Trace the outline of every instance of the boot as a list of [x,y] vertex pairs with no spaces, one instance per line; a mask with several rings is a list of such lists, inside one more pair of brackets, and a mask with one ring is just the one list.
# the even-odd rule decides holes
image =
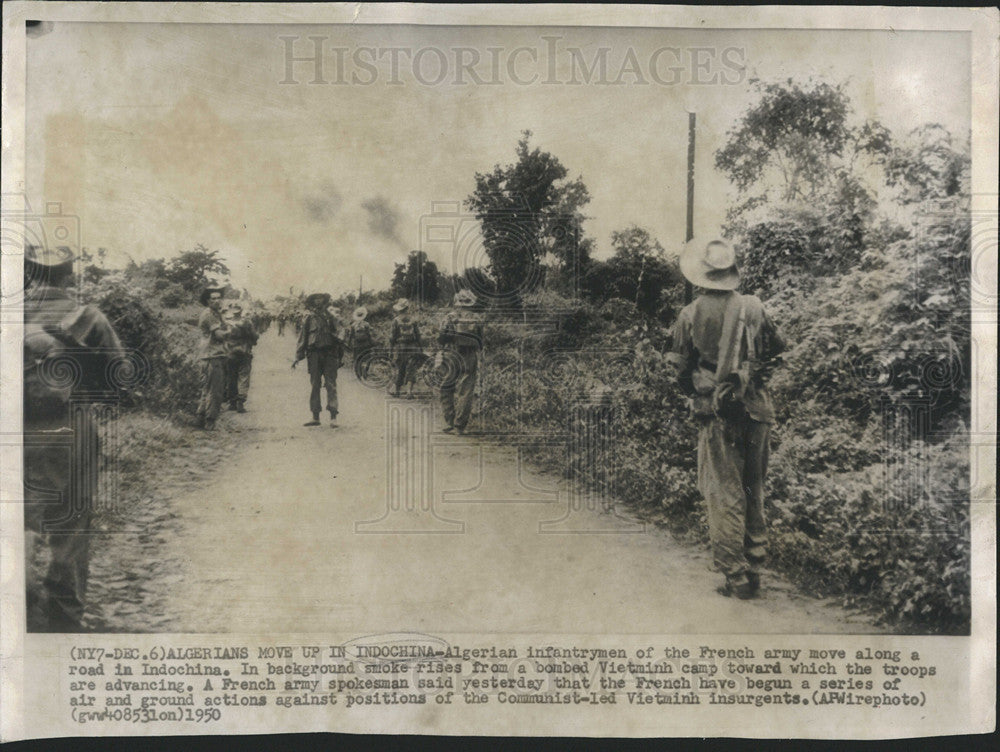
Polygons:
[[746,600],[756,597],[756,591],[753,587],[749,578],[745,575],[739,575],[735,576],[727,576],[725,584],[717,588],[717,592],[726,597],[735,597],[739,599]]
[[338,426],[337,421],[337,412],[330,410],[330,416],[329,425],[331,428],[335,428]]
[[313,412],[313,417],[311,421],[305,423],[304,426],[311,427],[320,425],[319,414],[318,412]]
[[242,400],[238,400],[236,403],[236,409],[235,407],[237,413],[245,413],[247,412],[244,405],[246,401]]

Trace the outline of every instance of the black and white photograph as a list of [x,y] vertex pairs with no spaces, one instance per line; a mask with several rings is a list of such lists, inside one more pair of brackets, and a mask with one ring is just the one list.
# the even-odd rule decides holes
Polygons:
[[[33,13],[23,2],[23,128],[14,181],[6,165],[3,196],[4,540],[21,539],[16,567],[6,560],[4,618],[32,641],[61,639],[60,685],[77,721],[106,719],[104,680],[185,678],[202,722],[238,720],[201,709],[218,689],[311,705],[451,703],[475,704],[554,703],[569,689],[593,692],[592,704],[681,703],[760,704],[853,704],[815,689],[872,691],[874,707],[920,700],[935,668],[899,638],[970,639],[977,608],[995,609],[994,568],[974,569],[975,528],[995,547],[996,203],[995,140],[979,162],[975,91],[986,84],[995,105],[995,69],[978,81],[970,21],[932,28],[751,24],[687,21],[520,23],[521,13],[422,24],[419,6],[356,7],[391,20],[350,23],[350,10],[319,5],[264,22],[207,4],[204,22],[171,22],[151,3],[148,20],[114,13]],[[327,666],[354,656],[350,679],[299,670],[292,687],[254,665],[216,677],[208,664],[246,655],[242,635],[324,634]],[[651,636],[620,670],[558,642],[558,635],[591,636],[584,644],[612,648],[608,635],[691,636],[693,670]],[[129,645],[124,636],[199,635],[206,654],[140,649],[88,663],[85,646]],[[458,645],[441,635],[478,635],[484,663],[445,679]],[[101,670],[96,691],[69,692],[67,681]],[[790,635],[849,649],[801,652]],[[150,689],[152,713],[178,711]],[[501,649],[525,635],[528,653]],[[10,374],[19,346],[24,375]],[[996,135],[995,110],[981,132]]]

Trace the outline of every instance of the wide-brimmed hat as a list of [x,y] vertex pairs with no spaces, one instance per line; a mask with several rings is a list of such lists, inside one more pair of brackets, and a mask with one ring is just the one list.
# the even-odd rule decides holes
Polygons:
[[400,313],[409,309],[409,300],[403,298],[399,298],[393,306],[393,310]]
[[305,306],[309,308],[320,307],[326,307],[332,299],[330,294],[326,293],[314,293],[309,295],[305,299]]
[[476,305],[477,299],[475,295],[471,290],[463,289],[456,293],[453,299],[453,305],[459,307],[472,307]]
[[231,310],[236,311],[243,312],[243,305],[237,301],[233,301],[229,303],[228,302],[227,307]]
[[224,287],[216,286],[210,286],[203,289],[199,296],[199,300],[202,305],[208,305],[210,294],[217,293],[223,294],[225,289]]
[[61,266],[72,263],[76,258],[74,252],[68,246],[62,246],[51,248],[44,248],[40,246],[28,244],[25,248],[24,258],[26,262],[49,268]]
[[740,276],[736,264],[736,255],[731,245],[721,238],[695,238],[688,242],[680,257],[680,269],[685,278],[697,287],[714,290],[734,290],[739,286]]
[[360,321],[366,319],[368,312],[367,308],[362,306],[355,309],[352,315],[355,321]]

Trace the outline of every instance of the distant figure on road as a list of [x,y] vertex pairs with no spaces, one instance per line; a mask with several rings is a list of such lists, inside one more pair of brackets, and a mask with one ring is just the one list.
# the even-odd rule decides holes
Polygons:
[[99,472],[98,430],[86,405],[73,406],[80,393],[105,390],[109,364],[123,354],[117,334],[105,316],[96,307],[79,305],[64,289],[73,279],[74,254],[69,248],[50,249],[28,246],[25,251],[24,269],[26,292],[24,305],[23,460],[27,625],[28,631],[55,632],[81,632],[89,567],[90,528]]
[[478,359],[483,340],[483,328],[479,316],[471,310],[477,303],[475,295],[470,290],[461,290],[454,296],[453,303],[455,311],[451,312],[445,322],[438,339],[444,350],[443,367],[446,374],[441,387],[440,397],[446,426],[442,429],[447,432],[457,429],[459,434],[463,434],[470,419],[478,369]]
[[724,240],[691,241],[680,256],[680,269],[687,279],[704,292],[681,311],[674,329],[673,358],[679,367],[680,387],[692,397],[693,413],[699,425],[698,452],[698,487],[706,501],[714,561],[726,578],[718,593],[743,599],[757,597],[760,587],[760,569],[766,557],[767,529],[764,513],[763,488],[768,459],[770,427],[774,420],[774,409],[764,381],[776,358],[785,346],[758,297],[736,293],[740,278],[733,249]]
[[224,287],[208,287],[201,292],[200,301],[205,308],[198,320],[198,326],[202,336],[203,388],[197,411],[198,425],[206,430],[214,430],[224,396],[225,385],[229,327],[222,314],[222,298]]
[[389,345],[392,352],[395,371],[395,377],[391,394],[395,397],[399,397],[401,387],[407,379],[410,370],[416,367],[418,358],[422,355],[422,346],[418,322],[409,313],[409,301],[402,297],[394,304],[393,309],[397,314],[393,321]]
[[335,315],[330,310],[331,295],[323,293],[317,293],[307,296],[305,303],[308,312],[301,326],[293,369],[302,360],[307,360],[311,386],[310,401],[312,420],[304,424],[311,427],[320,425],[321,401],[321,389],[325,386],[327,397],[327,409],[330,415],[330,426],[335,428],[338,411],[337,386],[337,372],[342,362],[343,348]]
[[279,336],[284,336],[284,330],[286,322],[286,317],[282,314],[277,317],[278,333]]
[[368,312],[366,308],[362,306],[355,309],[352,316],[353,320],[347,335],[348,339],[347,344],[353,355],[353,365],[355,373],[358,379],[363,381],[367,379],[371,364],[369,356],[376,344],[374,331],[371,325],[367,320]]
[[246,413],[245,404],[247,400],[253,358],[252,351],[258,340],[257,332],[250,321],[243,318],[242,304],[235,302],[229,306],[229,320],[230,328],[227,336],[228,352],[227,375],[227,396],[230,410],[234,410],[239,413]]

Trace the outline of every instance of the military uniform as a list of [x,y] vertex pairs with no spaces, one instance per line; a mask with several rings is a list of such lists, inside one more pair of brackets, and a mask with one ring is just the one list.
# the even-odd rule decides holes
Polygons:
[[321,389],[325,386],[327,397],[327,407],[332,420],[338,416],[337,374],[343,356],[342,345],[335,320],[325,310],[315,310],[307,316],[300,331],[296,355],[296,361],[306,359],[310,377],[311,389],[309,404],[314,420],[318,420],[321,409]]
[[355,372],[359,379],[363,379],[367,377],[370,364],[368,356],[375,346],[375,338],[372,326],[365,320],[360,320],[352,323],[348,335],[348,345],[353,353],[353,363]]
[[253,360],[252,351],[258,340],[258,336],[251,322],[246,320],[235,320],[230,328],[227,338],[228,351],[227,384],[227,394],[235,409],[241,412],[247,399]]
[[[75,402],[77,391],[104,387],[107,363],[123,354],[118,337],[105,316],[93,306],[80,306],[62,288],[43,285],[35,287],[25,304],[24,487],[26,546],[26,585],[29,631],[71,632],[81,630],[89,566],[90,522],[97,485],[99,450],[97,428],[86,406]],[[78,377],[78,387],[68,393],[66,400],[44,398],[45,384],[62,372],[57,361],[72,362]],[[50,374],[46,375],[46,358],[40,355],[39,342],[54,335],[69,346],[60,357],[53,351]]]
[[[675,325],[673,349],[680,363],[683,389],[692,397],[693,412],[699,425],[698,444],[698,487],[706,501],[714,561],[734,587],[749,583],[751,591],[756,590],[760,568],[766,556],[767,530],[764,514],[763,486],[767,467],[770,429],[774,421],[774,409],[765,385],[766,369],[769,362],[784,349],[784,344],[758,298],[731,292],[712,292],[703,295],[682,310]],[[751,375],[741,398],[746,412],[736,417],[719,417],[714,402],[720,343],[726,311],[734,294],[745,311],[745,334],[740,343],[739,362],[745,362],[753,353]]]
[[394,382],[394,394],[398,395],[405,381],[415,381],[414,371],[422,354],[422,345],[418,322],[413,317],[405,312],[393,319],[390,338],[390,346],[394,352],[395,377]]
[[483,328],[478,316],[470,311],[463,310],[449,315],[437,339],[446,352],[445,363],[446,375],[441,387],[440,395],[446,429],[457,428],[460,432],[464,431],[470,419],[478,370],[478,359],[483,340]]
[[198,326],[203,338],[201,359],[203,363],[203,387],[197,411],[198,418],[205,427],[212,428],[219,414],[224,395],[228,354],[228,339],[229,327],[220,312],[208,306],[199,317]]

